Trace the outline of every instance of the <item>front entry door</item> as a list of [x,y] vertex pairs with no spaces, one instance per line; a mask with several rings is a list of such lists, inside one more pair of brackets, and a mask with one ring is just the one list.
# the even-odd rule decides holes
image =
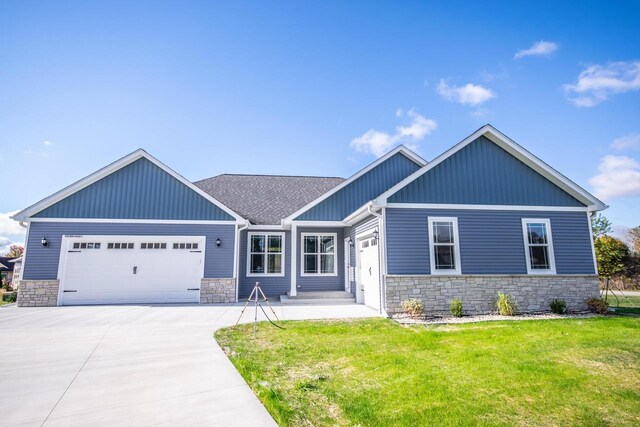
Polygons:
[[360,285],[364,294],[364,304],[376,309],[380,309],[380,289],[378,240],[373,237],[359,240],[360,250],[360,269],[359,273]]

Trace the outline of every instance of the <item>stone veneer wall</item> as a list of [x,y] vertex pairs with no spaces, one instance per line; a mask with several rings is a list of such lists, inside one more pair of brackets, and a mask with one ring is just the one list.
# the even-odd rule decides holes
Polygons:
[[51,307],[57,305],[59,282],[58,280],[20,280],[17,299],[17,305],[21,307]]
[[232,303],[236,302],[236,280],[232,278],[201,278],[200,295],[200,304],[223,303]]
[[599,296],[599,278],[594,275],[564,275],[542,276],[519,275],[507,276],[481,276],[465,275],[461,276],[386,276],[386,295],[387,313],[393,314],[402,312],[401,302],[409,298],[421,299],[424,303],[426,312],[449,312],[450,302],[455,298],[462,300],[464,313],[473,314],[496,312],[495,304],[498,292],[511,294],[517,301],[519,312],[531,312],[550,311],[549,304],[552,299],[562,299],[566,302],[568,311],[586,310],[585,299]]

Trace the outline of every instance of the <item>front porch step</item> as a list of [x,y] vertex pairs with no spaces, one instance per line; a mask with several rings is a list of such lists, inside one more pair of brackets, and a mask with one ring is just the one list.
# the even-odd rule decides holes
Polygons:
[[351,293],[344,291],[326,291],[324,292],[298,292],[296,296],[282,295],[280,298],[282,305],[290,304],[303,305],[323,305],[346,304],[353,304],[356,302],[355,297]]

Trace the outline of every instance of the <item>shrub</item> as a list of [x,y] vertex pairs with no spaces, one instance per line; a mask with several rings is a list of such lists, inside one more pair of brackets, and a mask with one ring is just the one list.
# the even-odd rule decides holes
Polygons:
[[496,306],[500,315],[507,316],[511,316],[515,315],[517,308],[517,303],[515,299],[509,294],[504,294],[499,292],[497,301]]
[[2,296],[2,301],[10,303],[12,303],[16,302],[16,300],[17,294],[14,292],[7,292],[1,294]]
[[607,302],[600,298],[590,298],[585,301],[590,312],[600,314],[607,314],[609,306]]
[[563,300],[559,299],[555,299],[550,302],[550,308],[553,313],[560,314],[565,314],[567,313],[566,302]]
[[450,305],[450,310],[451,314],[455,317],[462,317],[463,313],[463,307],[462,302],[461,300],[456,298],[457,299],[453,299]]
[[411,299],[404,300],[401,304],[403,311],[408,315],[412,317],[421,317],[424,312],[424,305],[422,301],[418,299],[411,298]]

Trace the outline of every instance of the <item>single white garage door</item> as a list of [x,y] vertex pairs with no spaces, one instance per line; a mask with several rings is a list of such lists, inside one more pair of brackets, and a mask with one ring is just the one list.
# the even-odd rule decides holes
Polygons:
[[61,250],[60,275],[63,305],[82,304],[157,303],[199,303],[199,290],[204,271],[205,236],[85,236],[79,237],[65,236]]
[[364,304],[376,309],[380,309],[380,285],[378,240],[373,237],[359,240],[360,248],[360,268],[359,277],[364,297]]

